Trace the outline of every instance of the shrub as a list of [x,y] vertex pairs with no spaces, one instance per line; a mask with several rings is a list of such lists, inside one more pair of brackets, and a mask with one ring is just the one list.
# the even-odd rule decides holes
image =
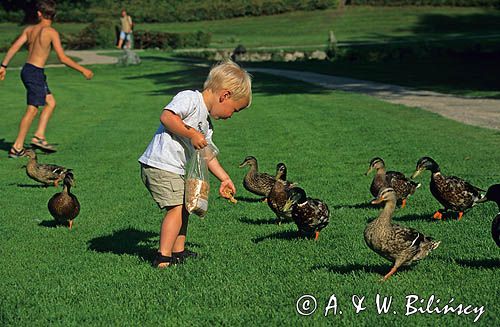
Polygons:
[[117,40],[116,26],[111,21],[105,20],[97,20],[89,25],[77,34],[67,34],[62,36],[62,41],[66,48],[71,49],[79,49],[102,48],[109,48],[115,45]]
[[345,4],[354,5],[395,6],[411,5],[420,6],[418,5],[433,6],[450,6],[473,7],[500,7],[500,0],[348,0]]
[[193,33],[170,33],[162,32],[140,31],[134,31],[134,47],[144,49],[151,48],[168,49],[189,48],[191,47],[196,48],[203,48],[209,46],[211,39],[211,35],[212,34],[200,31]]

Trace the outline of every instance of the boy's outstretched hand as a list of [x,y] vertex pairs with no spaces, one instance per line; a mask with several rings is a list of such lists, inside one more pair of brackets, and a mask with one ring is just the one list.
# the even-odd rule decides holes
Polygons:
[[90,80],[94,75],[94,74],[91,70],[87,69],[84,69],[82,72],[82,73],[87,80]]
[[234,185],[231,179],[227,179],[227,180],[222,181],[219,189],[219,192],[221,196],[227,199],[229,199],[235,195],[236,194],[236,190]]
[[0,80],[4,80],[6,75],[6,68],[2,67],[0,67]]

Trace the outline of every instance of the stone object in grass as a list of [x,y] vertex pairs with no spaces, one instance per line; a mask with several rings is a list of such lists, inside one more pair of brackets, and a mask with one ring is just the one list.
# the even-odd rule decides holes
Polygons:
[[325,51],[315,50],[309,55],[308,59],[317,60],[323,60],[327,59],[327,55]]
[[137,65],[141,63],[140,57],[133,51],[129,49],[124,49],[122,56],[120,56],[118,60],[118,64],[126,66],[131,65]]

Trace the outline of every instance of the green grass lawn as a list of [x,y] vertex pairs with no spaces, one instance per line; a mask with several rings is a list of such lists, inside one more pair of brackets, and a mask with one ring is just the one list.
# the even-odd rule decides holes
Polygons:
[[[174,32],[191,32],[200,30],[213,33],[211,47],[222,48],[233,48],[238,44],[242,44],[249,48],[284,46],[302,48],[326,44],[329,31],[333,30],[338,42],[375,42],[436,40],[460,38],[465,38],[469,40],[494,39],[500,38],[500,12],[496,9],[448,7],[391,7],[347,6],[343,12],[334,9],[317,11],[300,11],[271,16],[247,17],[213,21],[136,24],[136,30],[144,30]],[[0,28],[0,46],[9,45],[21,31],[23,27],[12,23],[1,23]],[[62,33],[74,33],[81,30],[86,24],[57,23],[53,25]]]
[[336,10],[294,12],[273,16],[247,17],[225,20],[179,23],[137,25],[137,30],[151,30],[175,32],[190,32],[199,30],[208,31],[213,34],[212,47],[233,48],[238,44],[242,44],[249,48],[258,47],[287,46],[295,47],[316,46],[326,44],[329,31],[333,30],[338,42],[375,42],[396,40],[401,41],[415,41],[422,40],[495,35],[498,39],[500,32],[500,14],[498,10],[477,8],[423,7],[355,7],[347,6],[343,12]]
[[[464,125],[422,110],[385,103],[363,95],[329,91],[310,85],[263,74],[254,75],[254,98],[252,106],[227,121],[214,121],[214,140],[221,151],[219,159],[237,185],[236,206],[217,196],[218,183],[213,178],[207,218],[191,217],[187,246],[199,253],[200,258],[164,271],[149,266],[157,247],[161,213],[142,184],[137,161],[158,126],[161,110],[179,90],[201,87],[208,69],[163,58],[144,57],[141,67],[94,66],[95,78],[90,82],[67,68],[47,68],[48,82],[59,104],[48,128],[48,141],[59,143],[59,153],[39,156],[40,162],[61,164],[74,169],[77,184],[74,190],[83,208],[72,229],[54,227],[46,202],[58,189],[41,188],[24,174],[25,160],[6,159],[25,106],[25,91],[18,77],[10,75],[0,83],[3,105],[0,115],[0,222],[0,320],[3,325],[215,325],[376,325],[471,325],[475,315],[405,314],[405,296],[415,294],[426,299],[435,294],[443,305],[454,299],[454,304],[484,306],[485,312],[476,325],[493,326],[499,322],[499,250],[490,237],[490,224],[498,209],[491,202],[474,208],[460,221],[433,221],[430,217],[439,206],[428,190],[429,172],[418,178],[423,184],[405,208],[396,211],[394,220],[442,241],[442,245],[421,263],[401,271],[383,284],[378,279],[390,269],[390,264],[367,248],[362,237],[367,222],[378,215],[379,210],[364,205],[372,198],[368,190],[372,179],[363,175],[372,156],[384,157],[388,168],[411,174],[419,157],[429,154],[441,165],[443,173],[459,176],[482,188],[500,181],[498,169],[500,137],[499,132]],[[324,199],[331,209],[331,221],[317,242],[297,238],[295,224],[275,225],[272,211],[240,185],[246,171],[237,166],[248,154],[257,157],[262,171],[273,172],[277,162],[287,163],[289,179],[298,183],[313,197]],[[306,293],[316,296],[319,310],[305,318],[296,312],[296,300]],[[378,315],[375,306],[376,294],[394,298],[390,313]],[[323,311],[332,293],[336,295],[342,314],[323,316]],[[364,296],[366,310],[356,314],[350,300],[353,295]]]

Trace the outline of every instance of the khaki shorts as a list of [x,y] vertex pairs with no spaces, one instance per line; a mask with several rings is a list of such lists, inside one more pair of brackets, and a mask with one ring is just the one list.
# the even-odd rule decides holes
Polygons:
[[173,206],[182,205],[184,202],[184,176],[146,165],[141,164],[141,174],[142,180],[148,190],[155,201],[162,210],[169,206]]

